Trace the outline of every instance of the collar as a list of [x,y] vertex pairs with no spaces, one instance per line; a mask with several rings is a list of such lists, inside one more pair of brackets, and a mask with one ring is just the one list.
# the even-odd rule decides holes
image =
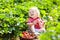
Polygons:
[[28,17],[34,20],[38,19],[40,17],[35,18],[35,19],[31,17]]

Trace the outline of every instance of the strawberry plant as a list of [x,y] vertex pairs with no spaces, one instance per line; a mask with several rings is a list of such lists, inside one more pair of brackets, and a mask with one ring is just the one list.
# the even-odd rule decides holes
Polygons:
[[[40,37],[44,40],[45,40],[46,37],[48,37],[49,34],[49,39],[49,40],[53,40],[50,38],[51,37],[52,33],[53,35],[54,33],[55,32],[51,33],[51,35],[50,34],[50,32],[48,32],[49,30],[53,30],[57,32],[56,33],[54,36],[58,37],[57,36],[55,36],[60,34],[59,30],[60,26],[59,28],[60,23],[59,25],[60,21],[60,0],[0,0],[0,35],[2,38],[0,38],[1,39],[3,39],[5,37],[6,34],[6,38],[9,37],[10,39],[10,36],[7,36],[13,34],[13,36],[18,36],[22,33],[20,32],[27,30],[28,26],[26,23],[26,22],[28,18],[28,16],[29,8],[34,6],[38,7],[38,8],[40,12],[40,16],[45,22],[45,26],[47,31],[46,35],[47,36],[44,36],[44,38]],[[41,36],[45,35],[45,32],[44,34]],[[59,38],[57,39],[59,40]],[[3,37],[3,36],[4,36],[4,37]],[[47,39],[47,40],[48,40],[48,39]]]

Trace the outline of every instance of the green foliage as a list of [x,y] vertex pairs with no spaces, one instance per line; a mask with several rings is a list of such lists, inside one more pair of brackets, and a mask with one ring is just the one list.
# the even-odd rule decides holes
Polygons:
[[[56,39],[51,38],[51,37],[54,33],[54,37],[58,37],[55,35],[59,35],[60,33],[59,31],[60,29],[59,25],[60,27],[60,0],[0,0],[0,35],[11,33],[13,32],[11,31],[14,31],[14,35],[18,35],[19,36],[21,32],[27,30],[28,25],[27,27],[26,22],[26,21],[28,17],[28,14],[29,8],[35,6],[39,8],[40,12],[40,16],[45,22],[45,26],[47,31],[45,34],[44,32],[42,36],[41,34],[41,40],[48,40],[49,37],[49,40],[58,40]],[[56,31],[56,33],[52,32],[53,33],[49,32],[52,30]],[[59,37],[58,39],[59,40]]]

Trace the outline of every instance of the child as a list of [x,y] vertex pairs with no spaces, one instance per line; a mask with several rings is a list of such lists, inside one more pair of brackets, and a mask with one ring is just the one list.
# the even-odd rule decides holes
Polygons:
[[28,24],[31,31],[36,35],[40,34],[39,33],[39,32],[44,31],[45,31],[44,26],[44,20],[43,22],[39,16],[40,16],[40,13],[37,7],[32,7],[31,9],[30,7],[29,14],[28,23],[26,24]]

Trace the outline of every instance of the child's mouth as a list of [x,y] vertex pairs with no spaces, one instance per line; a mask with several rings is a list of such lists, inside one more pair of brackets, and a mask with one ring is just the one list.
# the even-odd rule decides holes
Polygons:
[[31,14],[32,17],[34,14]]

